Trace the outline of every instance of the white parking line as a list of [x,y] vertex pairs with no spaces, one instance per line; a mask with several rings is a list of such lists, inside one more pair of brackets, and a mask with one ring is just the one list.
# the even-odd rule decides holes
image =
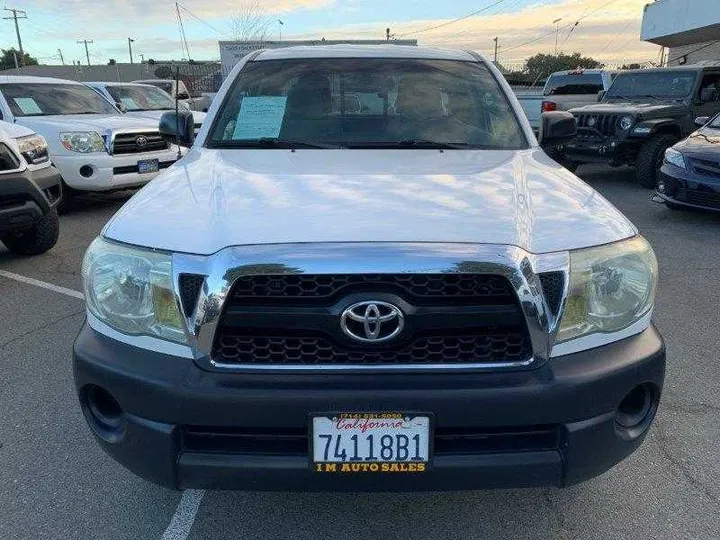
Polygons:
[[84,300],[84,296],[81,292],[70,289],[32,278],[9,272],[0,269],[0,276],[17,281],[43,288],[69,296],[77,299]]
[[184,490],[182,496],[170,523],[162,536],[161,540],[186,540],[189,534],[193,524],[200,504],[205,492],[204,490]]

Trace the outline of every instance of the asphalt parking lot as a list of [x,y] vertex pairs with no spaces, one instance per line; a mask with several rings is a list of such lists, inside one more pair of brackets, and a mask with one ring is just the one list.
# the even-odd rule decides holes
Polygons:
[[[609,473],[573,488],[410,494],[305,494],[226,492],[174,492],[150,484],[127,472],[104,454],[91,438],[76,401],[72,380],[71,345],[84,317],[84,304],[69,291],[81,291],[80,264],[85,248],[129,195],[124,193],[81,201],[75,211],[62,218],[61,242],[49,253],[35,258],[17,258],[0,248],[0,539],[43,539],[275,539],[445,538],[502,539],[716,539],[720,537],[720,290],[717,285],[720,268],[720,215],[673,211],[650,201],[650,193],[634,185],[629,169],[584,168],[579,173],[633,220],[656,249],[661,269],[661,284],[655,319],[668,344],[668,363],[665,391],[656,423],[640,450]],[[52,290],[8,276],[7,272],[67,289]]]

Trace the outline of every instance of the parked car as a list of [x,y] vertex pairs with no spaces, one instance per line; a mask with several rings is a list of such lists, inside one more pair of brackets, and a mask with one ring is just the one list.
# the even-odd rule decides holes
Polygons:
[[0,240],[10,252],[25,255],[36,255],[46,252],[57,243],[59,232],[59,220],[56,208],[62,197],[61,181],[58,171],[50,163],[47,144],[43,137],[24,127],[0,121]]
[[64,204],[70,195],[78,191],[104,192],[144,185],[157,175],[160,170],[167,168],[178,159],[178,149],[161,138],[156,120],[127,117],[94,91],[81,83],[57,79],[21,76],[0,76],[0,119],[30,128],[47,140],[51,160],[60,172],[64,185]]
[[571,110],[578,120],[578,137],[565,147],[565,158],[579,162],[604,162],[616,167],[626,164],[635,167],[637,182],[644,187],[654,189],[666,149],[686,137],[696,129],[694,119],[700,116],[713,116],[720,111],[720,64],[716,67],[702,65],[625,71],[617,75],[610,89],[604,95],[601,103]]
[[[627,218],[589,186],[551,160],[539,146],[511,90],[493,64],[475,53],[389,45],[368,47],[342,45],[258,50],[232,70],[203,129],[186,157],[128,201],[88,249],[82,267],[88,319],[74,344],[74,374],[79,400],[87,422],[104,450],[135,473],[165,486],[261,490],[442,490],[496,486],[570,485],[605,471],[638,448],[653,419],[662,390],[665,359],[664,342],[651,322],[658,268],[652,248]],[[575,133],[575,120],[568,112],[545,114],[539,135],[542,145],[562,144]],[[169,140],[189,146],[194,136],[189,112],[165,114],[160,129]],[[381,113],[337,110],[346,93],[372,92],[385,102]]]
[[[542,90],[538,92],[528,90],[515,92],[536,134],[539,127],[542,113],[552,111],[565,111],[592,103],[597,102],[599,92],[608,90],[617,72],[601,69],[575,69],[555,72],[549,76]],[[568,164],[568,167],[574,170],[574,164]]]
[[[114,104],[123,112],[131,117],[148,118],[158,123],[163,113],[175,110],[175,101],[169,94],[157,86],[145,84],[133,83],[98,82],[87,82],[86,85],[97,91],[100,95]],[[205,117],[205,113],[196,111],[192,113],[196,132],[199,130]],[[182,108],[188,110],[186,104],[177,104]]]
[[720,211],[720,115],[713,118],[703,117],[696,119],[696,124],[702,127],[687,138],[666,150],[656,192],[670,209],[696,208]]
[[196,104],[194,98],[192,97],[185,84],[182,80],[176,81],[172,79],[148,79],[144,80],[132,81],[135,83],[151,85],[159,88],[171,96],[173,100],[176,98],[190,110],[205,111],[210,107],[205,107],[205,99],[200,103]]

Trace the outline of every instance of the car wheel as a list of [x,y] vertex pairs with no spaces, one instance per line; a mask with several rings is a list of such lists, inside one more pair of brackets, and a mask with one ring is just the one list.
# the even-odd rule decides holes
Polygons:
[[57,242],[59,235],[59,217],[56,210],[52,209],[30,228],[19,231],[6,234],[0,239],[11,252],[21,255],[38,255],[44,253],[53,247]]
[[663,162],[665,150],[670,147],[679,140],[675,135],[665,134],[656,136],[645,142],[639,151],[636,162],[636,178],[639,184],[644,188],[653,189],[656,187],[658,174]]
[[78,191],[70,187],[62,180],[62,197],[56,208],[59,214],[66,214],[73,208],[74,204],[74,197]]

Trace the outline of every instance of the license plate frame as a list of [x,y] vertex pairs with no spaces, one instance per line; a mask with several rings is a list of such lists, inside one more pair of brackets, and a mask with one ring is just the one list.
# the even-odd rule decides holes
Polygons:
[[140,160],[137,162],[138,172],[140,174],[148,174],[155,173],[159,172],[159,159],[150,159],[148,160]]
[[[383,474],[398,473],[417,473],[421,474],[432,469],[434,456],[434,437],[435,421],[434,414],[426,412],[406,411],[400,412],[390,411],[372,412],[363,411],[359,412],[323,413],[310,413],[308,417],[308,465],[311,471],[318,474],[337,473]],[[426,459],[421,461],[405,460],[401,461],[395,460],[388,461],[379,458],[373,461],[366,460],[354,461],[315,461],[316,438],[315,423],[315,418],[336,419],[341,418],[346,420],[381,419],[385,420],[403,418],[412,420],[422,419],[426,422],[427,452]],[[336,465],[335,470],[328,470],[325,465]],[[370,464],[378,464],[378,469],[370,470]],[[361,464],[369,464],[363,468]],[[344,468],[343,464],[349,466]],[[401,468],[400,465],[407,465]]]

